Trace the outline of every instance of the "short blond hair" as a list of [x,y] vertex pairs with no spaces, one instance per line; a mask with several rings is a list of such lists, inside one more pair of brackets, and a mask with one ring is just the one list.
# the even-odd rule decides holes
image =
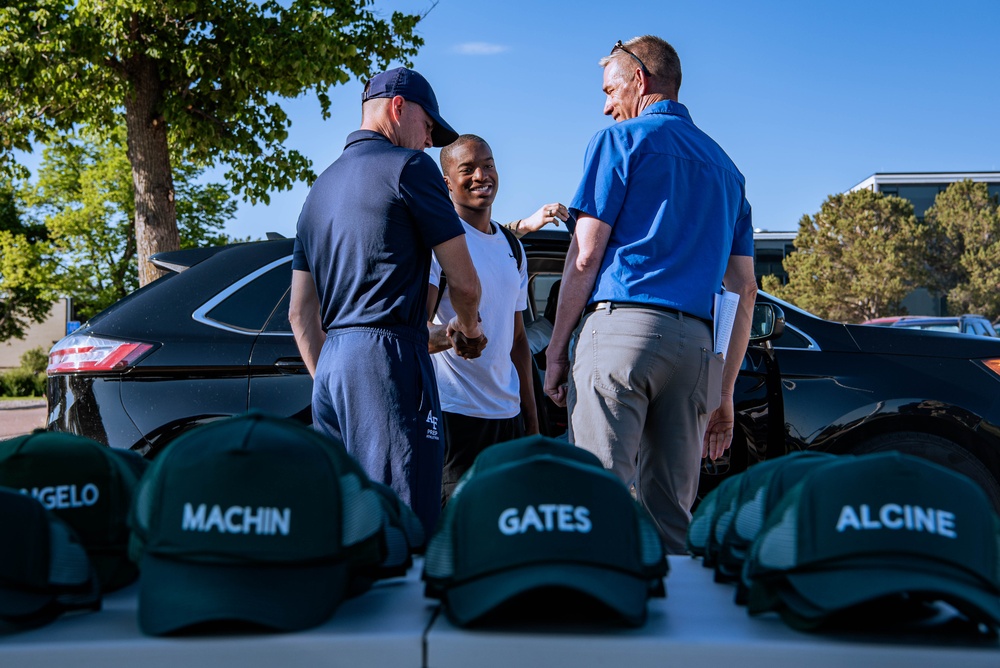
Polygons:
[[[643,35],[631,39],[623,43],[624,47],[643,63],[650,78],[659,79],[667,89],[671,90],[676,95],[681,85],[682,73],[679,57],[675,49],[667,42],[661,38],[651,35]],[[620,49],[614,49],[611,54],[600,59],[599,65],[604,68],[613,60],[622,58],[631,60],[631,56],[626,52]]]

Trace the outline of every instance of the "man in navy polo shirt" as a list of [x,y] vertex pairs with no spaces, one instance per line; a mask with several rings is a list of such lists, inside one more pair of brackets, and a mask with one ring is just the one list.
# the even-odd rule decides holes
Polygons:
[[[693,124],[687,109],[676,101],[682,73],[676,51],[659,37],[645,36],[618,43],[600,63],[604,70],[605,113],[618,122],[594,135],[586,154],[584,177],[570,206],[578,221],[565,265],[556,320],[548,349],[545,391],[558,404],[570,406],[570,440],[594,453],[629,485],[657,523],[669,552],[684,553],[686,531],[698,486],[701,457],[718,458],[731,443],[734,422],[733,389],[748,340],[756,292],[750,207],[745,196],[745,180],[724,151]],[[714,350],[711,320],[714,296],[724,286],[742,297],[724,363]],[[571,378],[568,345],[578,323]]]
[[299,217],[294,248],[290,318],[300,352],[314,380],[312,410],[315,429],[341,440],[371,478],[389,485],[417,513],[429,534],[434,528],[440,511],[443,440],[438,394],[428,348],[426,301],[432,248],[448,275],[456,314],[448,329],[476,341],[482,334],[478,320],[480,286],[458,218],[435,162],[422,152],[426,147],[449,145],[458,135],[439,115],[437,100],[428,82],[416,71],[399,68],[375,75],[364,88],[361,129],[349,135],[344,152],[314,183]]

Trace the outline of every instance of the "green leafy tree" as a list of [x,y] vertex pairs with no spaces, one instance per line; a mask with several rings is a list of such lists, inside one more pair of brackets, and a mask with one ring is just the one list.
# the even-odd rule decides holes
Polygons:
[[778,296],[828,319],[847,322],[857,322],[876,317],[904,313],[903,298],[926,280],[925,254],[928,230],[915,218],[912,204],[907,200],[865,190],[829,196],[815,216],[802,216],[795,242],[796,251],[784,259],[784,266],[790,278],[786,286],[778,286],[777,279],[764,282],[764,289],[772,288]]
[[1000,205],[996,196],[990,197],[987,184],[965,180],[951,184],[945,191],[938,194],[932,207],[926,211],[925,220],[931,232],[930,250],[928,261],[931,268],[931,288],[939,293],[947,296],[948,309],[951,314],[975,313],[992,318],[1000,313]]
[[234,192],[254,201],[267,201],[270,190],[290,188],[295,181],[315,178],[309,160],[283,145],[290,121],[277,100],[315,91],[325,119],[330,113],[329,87],[364,77],[398,59],[406,63],[424,41],[413,33],[420,16],[394,12],[389,19],[379,18],[368,0],[294,0],[290,2],[235,0],[5,0],[0,9],[0,169],[18,172],[11,149],[30,151],[34,142],[44,144],[82,124],[107,132],[125,123],[133,186],[139,279],[144,285],[159,274],[146,260],[152,253],[179,248],[174,165],[182,163],[229,166],[226,176]]
[[[49,236],[47,252],[57,264],[45,277],[44,284],[51,292],[72,298],[77,316],[87,319],[138,287],[134,197],[122,127],[103,138],[85,128],[44,149],[38,180],[25,199],[34,218],[44,222]],[[175,167],[176,206],[181,247],[222,244],[231,241],[221,231],[226,221],[234,216],[236,204],[220,184],[200,184],[203,169],[186,163]]]
[[46,232],[44,226],[27,224],[24,220],[21,211],[23,205],[13,183],[0,181],[0,342],[14,338],[23,339],[27,328],[33,323],[42,322],[49,312],[54,294],[44,286],[46,273],[50,264],[47,259]]

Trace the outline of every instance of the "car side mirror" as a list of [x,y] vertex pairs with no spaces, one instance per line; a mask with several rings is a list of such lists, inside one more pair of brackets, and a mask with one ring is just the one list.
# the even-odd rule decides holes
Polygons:
[[782,309],[778,305],[767,303],[759,303],[754,305],[749,343],[757,344],[776,339],[782,335],[785,325],[785,317]]

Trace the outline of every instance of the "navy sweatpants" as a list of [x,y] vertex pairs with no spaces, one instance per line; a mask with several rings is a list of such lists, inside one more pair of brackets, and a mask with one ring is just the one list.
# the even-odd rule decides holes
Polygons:
[[426,339],[408,330],[358,328],[330,330],[317,364],[312,401],[314,428],[343,442],[371,479],[389,485],[420,519],[428,536],[434,531],[441,508],[441,485],[444,442],[439,399]]

